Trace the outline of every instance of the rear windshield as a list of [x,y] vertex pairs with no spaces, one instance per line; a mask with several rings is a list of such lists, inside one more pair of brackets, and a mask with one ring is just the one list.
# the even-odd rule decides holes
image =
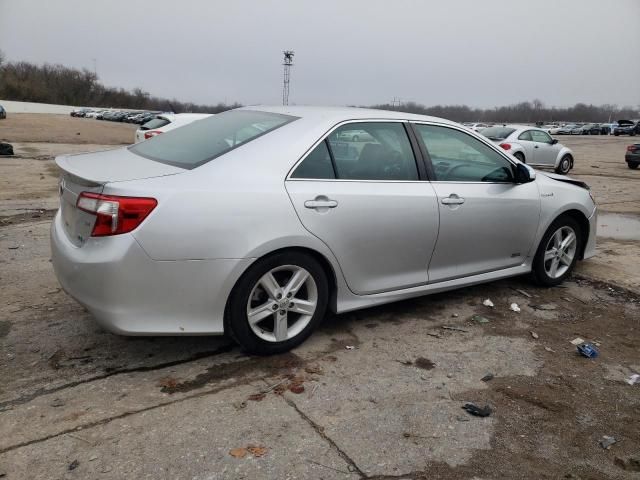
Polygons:
[[164,118],[160,117],[156,117],[147,122],[141,126],[142,131],[143,130],[147,130],[160,128],[165,126],[170,123],[172,123],[170,121]]
[[509,135],[515,131],[515,129],[504,127],[490,127],[480,131],[481,134],[488,138],[492,140],[501,140],[506,139]]
[[226,112],[197,121],[129,147],[132,152],[149,159],[187,169],[191,169],[201,165],[223,154],[260,136],[270,132],[296,119],[297,117],[257,111],[237,110]]

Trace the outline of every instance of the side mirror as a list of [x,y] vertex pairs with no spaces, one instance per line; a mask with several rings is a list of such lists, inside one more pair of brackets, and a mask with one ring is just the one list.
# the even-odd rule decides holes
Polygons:
[[551,142],[551,145],[554,145],[558,143],[558,140],[554,138],[553,138]]
[[522,184],[531,182],[535,180],[536,176],[535,170],[528,166],[522,163],[518,163],[516,166],[516,170],[515,181],[518,184]]

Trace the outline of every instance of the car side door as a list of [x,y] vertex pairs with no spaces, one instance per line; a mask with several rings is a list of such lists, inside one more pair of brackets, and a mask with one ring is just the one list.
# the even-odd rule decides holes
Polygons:
[[286,179],[285,186],[300,220],[306,229],[325,243],[335,255],[350,290],[361,295],[393,290],[426,284],[428,280],[428,266],[438,234],[439,216],[435,190],[425,177],[424,165],[417,163],[417,145],[404,123],[399,121],[373,121],[349,122],[339,125],[324,138],[318,141],[299,162]]
[[534,146],[534,159],[532,163],[539,165],[554,167],[561,147],[557,142],[554,142],[551,136],[545,132],[540,130],[531,130],[530,132]]
[[429,283],[445,281],[518,266],[523,264],[531,253],[540,215],[540,198],[536,181],[519,184],[515,182],[515,164],[490,143],[454,126],[422,123],[414,123],[414,127],[432,174],[432,184],[436,192],[439,204],[440,224],[438,239],[429,267]]

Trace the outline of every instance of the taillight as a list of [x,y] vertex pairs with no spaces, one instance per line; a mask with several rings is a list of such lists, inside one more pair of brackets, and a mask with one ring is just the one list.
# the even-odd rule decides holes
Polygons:
[[512,148],[511,144],[507,143],[501,143],[499,146],[503,148],[505,150],[510,150]]
[[145,140],[153,137],[162,133],[163,133],[162,131],[154,130],[149,130],[144,133],[144,138]]
[[635,152],[636,148],[640,148],[635,145],[630,145],[629,147],[628,145],[626,150],[630,152]]
[[77,202],[77,208],[97,217],[91,235],[95,237],[102,236],[116,235],[129,232],[138,227],[157,205],[157,200],[153,198],[102,195],[89,192],[82,192],[79,196]]

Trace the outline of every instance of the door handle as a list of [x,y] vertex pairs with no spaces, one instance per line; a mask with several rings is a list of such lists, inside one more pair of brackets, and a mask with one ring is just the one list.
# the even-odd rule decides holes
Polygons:
[[326,199],[321,200],[308,200],[304,202],[304,206],[309,209],[324,208],[334,208],[338,206],[338,202],[334,200]]
[[464,203],[465,203],[465,199],[460,197],[456,194],[451,194],[450,196],[442,199],[440,203],[447,205],[460,205]]

